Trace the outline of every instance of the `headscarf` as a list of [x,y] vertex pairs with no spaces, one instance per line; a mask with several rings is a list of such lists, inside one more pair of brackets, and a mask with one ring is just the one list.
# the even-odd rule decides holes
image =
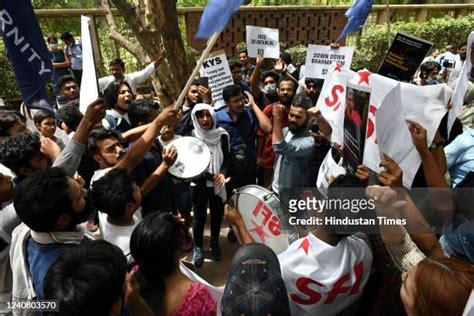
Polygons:
[[[214,109],[212,106],[204,103],[199,103],[194,106],[191,114],[194,130],[194,136],[199,139],[200,139],[209,147],[211,154],[211,159],[208,171],[213,175],[219,175],[224,158],[221,142],[222,135],[226,135],[228,141],[229,140],[229,136],[226,130],[220,127],[216,128],[216,117]],[[206,131],[201,128],[195,113],[203,110],[208,110],[212,118],[212,126],[210,130]],[[225,202],[226,198],[225,186],[218,187],[214,186],[215,194],[220,196]]]

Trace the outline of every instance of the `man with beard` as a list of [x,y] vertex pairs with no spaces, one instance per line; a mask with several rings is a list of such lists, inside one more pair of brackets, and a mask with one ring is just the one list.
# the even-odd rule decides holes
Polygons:
[[183,136],[190,136],[191,132],[194,128],[191,117],[191,113],[193,108],[195,104],[200,103],[212,104],[212,101],[210,89],[205,87],[200,84],[199,80],[194,80],[191,85],[185,97],[184,102],[180,108],[183,114],[179,122],[175,128],[175,134]]
[[460,45],[459,46],[458,53],[456,56],[456,60],[455,60],[452,68],[448,69],[447,70],[447,82],[446,82],[451,89],[454,89],[454,86],[457,80],[461,74],[463,66],[466,61],[467,53],[467,43],[465,42]]
[[[273,127],[272,138],[273,149],[276,154],[275,169],[272,185],[273,192],[278,193],[287,188],[314,186],[314,170],[311,166],[314,160],[314,139],[307,126],[310,116],[307,111],[312,105],[311,101],[306,95],[298,94],[293,100],[288,114],[286,114],[287,109],[281,104],[274,105],[272,110],[273,116]],[[284,116],[288,116],[288,127],[284,129],[282,123]]]
[[[260,184],[268,188],[272,179],[275,154],[272,147],[272,133],[265,133],[261,130],[258,130],[257,135],[258,135],[257,146],[257,163],[260,169],[263,170],[263,184],[260,179]],[[285,114],[282,119],[281,123],[283,128],[287,127],[288,123],[288,115],[289,109],[296,91],[296,83],[291,79],[282,79],[279,83],[277,92],[278,94],[278,102],[267,105],[262,112],[269,118],[273,126],[273,116],[272,112],[275,105],[282,105],[285,110]]]
[[91,184],[100,178],[112,169],[117,168],[130,172],[140,163],[147,152],[149,151],[160,131],[165,125],[176,124],[179,119],[179,110],[172,107],[167,107],[148,125],[145,131],[135,143],[131,146],[130,150],[126,153],[123,146],[123,140],[121,134],[114,130],[109,130],[102,128],[94,130],[89,137],[88,150],[98,164],[100,169],[95,172],[91,180]]
[[320,95],[321,91],[324,81],[323,79],[309,78],[305,78],[305,91],[311,100],[313,106],[316,106],[316,104]]

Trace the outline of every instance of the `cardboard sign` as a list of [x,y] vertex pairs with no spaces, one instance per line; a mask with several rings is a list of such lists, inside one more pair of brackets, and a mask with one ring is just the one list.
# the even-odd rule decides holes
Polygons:
[[222,96],[222,92],[225,87],[233,84],[232,74],[231,73],[226,56],[224,51],[218,51],[211,54],[209,58],[205,60],[200,70],[201,77],[208,77],[208,83],[210,88],[212,92],[212,99],[216,108],[221,107],[224,103]]
[[337,176],[346,174],[346,170],[342,166],[342,157],[338,157],[338,162],[336,162],[333,156],[333,151],[337,151],[333,148],[331,148],[324,159],[319,170],[316,186],[323,196],[327,196],[327,190],[331,181],[331,178],[336,178]]
[[341,64],[345,68],[350,69],[354,49],[350,47],[341,47],[337,49],[333,49],[329,46],[315,45],[308,45],[305,67],[305,77],[310,78],[326,79],[330,68],[332,63],[337,63]]
[[253,26],[246,26],[246,35],[247,49],[249,57],[254,58],[258,56],[258,54],[263,53],[265,58],[271,58],[278,59],[280,54],[279,34],[279,30],[275,29],[265,28]]
[[378,71],[378,74],[397,80],[406,82],[410,82],[416,71],[434,43],[407,34],[401,33],[397,33],[387,54]]

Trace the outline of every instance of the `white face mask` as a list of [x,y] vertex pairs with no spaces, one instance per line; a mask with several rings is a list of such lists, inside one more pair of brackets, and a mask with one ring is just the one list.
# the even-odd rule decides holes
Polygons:
[[268,84],[264,86],[264,90],[267,95],[272,95],[276,94],[276,92],[277,88],[276,83],[272,83],[274,84]]
[[58,44],[57,43],[55,44],[50,44],[49,46],[50,50],[57,50],[58,48]]

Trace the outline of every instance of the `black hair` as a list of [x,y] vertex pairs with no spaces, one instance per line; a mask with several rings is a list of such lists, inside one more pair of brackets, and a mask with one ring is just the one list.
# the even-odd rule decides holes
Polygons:
[[246,53],[248,57],[248,52],[247,48],[243,48],[239,50],[239,54],[244,53]]
[[20,170],[23,167],[31,167],[29,161],[40,154],[41,143],[39,134],[35,133],[20,133],[18,135],[6,138],[0,145],[0,162],[13,171],[17,176],[21,177]]
[[144,99],[136,100],[132,101],[128,114],[132,127],[137,127],[141,123],[149,123],[148,119],[151,115],[155,113],[159,113],[160,109],[159,104],[150,100]]
[[163,307],[164,287],[164,278],[170,275],[174,270],[178,268],[180,240],[179,235],[183,228],[171,214],[167,213],[153,213],[148,216],[138,224],[132,234],[130,241],[130,248],[132,256],[137,264],[139,265],[142,283],[140,284],[142,296],[152,307],[155,311],[161,312]]
[[224,88],[222,94],[224,101],[227,102],[231,99],[230,98],[238,96],[242,94],[242,90],[240,86],[233,84],[235,85],[230,85]]
[[271,77],[276,81],[274,82],[278,83],[280,78],[280,77],[279,73],[274,70],[268,70],[264,72],[263,71],[262,80],[262,81],[266,79],[264,78]]
[[35,125],[41,124],[42,121],[48,118],[54,118],[55,120],[55,116],[54,113],[47,111],[40,110],[36,112],[33,118]]
[[120,66],[123,68],[125,68],[125,64],[123,60],[119,58],[114,58],[116,59],[111,60],[109,64],[109,66],[115,65],[119,65]]
[[231,71],[236,68],[243,68],[243,66],[241,62],[235,59],[231,59],[230,61],[229,59],[228,65],[229,63],[229,67]]
[[64,41],[67,40],[73,40],[74,42],[74,38],[70,32],[64,32],[60,37],[60,39]]
[[134,183],[135,183],[133,179],[126,171],[114,168],[109,172],[98,180],[94,182],[91,191],[94,204],[100,211],[107,214],[113,218],[119,219],[126,213],[126,204],[133,201]]
[[56,36],[54,35],[49,35],[47,38],[47,42],[50,43],[51,43],[52,40],[55,40],[56,42],[58,41]]
[[97,142],[102,140],[111,138],[115,138],[121,142],[123,142],[123,138],[119,132],[113,129],[98,128],[98,129],[93,130],[90,135],[88,141],[88,152],[92,155],[93,155],[97,154],[99,150],[97,144]]
[[307,77],[306,79],[305,77],[305,85],[309,85],[312,84],[316,86],[317,87],[322,87],[324,83],[324,79],[311,78]]
[[44,281],[44,291],[45,299],[58,301],[59,315],[95,315],[108,315],[113,304],[122,296],[126,273],[126,259],[119,247],[102,240],[86,241],[62,253],[47,271]]
[[458,44],[458,50],[462,48],[463,46],[467,46],[468,43],[466,41],[462,42],[459,46]]
[[0,136],[2,137],[6,137],[11,136],[9,132],[9,130],[19,123],[26,123],[26,119],[20,112],[14,111],[4,110],[0,110]]
[[121,86],[126,85],[129,89],[133,97],[133,92],[128,82],[124,80],[115,80],[117,81],[112,81],[106,88],[104,91],[104,100],[106,105],[108,109],[114,109],[117,103],[117,101],[120,91]]
[[433,61],[425,61],[420,67],[420,78],[425,79],[424,74],[428,74],[434,70],[436,67],[438,70],[438,72],[441,68],[440,66],[437,62]]
[[74,82],[77,84],[77,82],[73,76],[69,75],[66,75],[59,78],[57,84],[60,89],[62,88],[62,86],[69,82],[73,81]]
[[284,51],[280,53],[280,58],[288,65],[292,63],[292,58],[290,53]]
[[282,76],[278,82],[278,87],[279,87],[281,83],[285,81],[289,81],[293,83],[295,91],[296,92],[297,87],[298,89],[298,82],[293,79],[292,78],[283,76],[283,78]]
[[14,206],[18,216],[28,227],[37,232],[49,232],[53,231],[57,220],[60,215],[72,211],[72,200],[70,196],[68,181],[70,179],[62,168],[56,167],[45,170],[37,171],[22,181],[15,189],[14,202]]
[[[353,188],[364,187],[364,185],[362,181],[356,176],[354,175],[349,174],[345,175],[340,175],[335,178],[331,183],[328,188]],[[330,191],[329,189],[328,192]]]
[[199,79],[193,79],[191,84],[190,87],[193,86],[200,86],[200,82]]
[[313,106],[311,100],[306,93],[298,93],[300,94],[296,94],[292,101],[291,106],[304,109],[306,111]]
[[79,107],[79,102],[77,99],[71,101],[67,103],[55,113],[59,122],[64,122],[69,129],[75,131],[79,125],[84,115],[80,112]]
[[[352,174],[338,175],[329,185],[327,197],[329,200],[348,201],[352,204],[352,202],[357,200],[359,206],[361,205],[360,201],[367,200],[365,193],[365,189],[366,185],[356,176]],[[340,219],[349,218],[366,218],[370,219],[375,217],[375,211],[370,211],[352,212],[353,209],[328,208],[329,215],[334,216]],[[359,231],[363,231],[374,227],[361,225],[360,226],[344,225],[332,225],[325,228],[340,238]]]

